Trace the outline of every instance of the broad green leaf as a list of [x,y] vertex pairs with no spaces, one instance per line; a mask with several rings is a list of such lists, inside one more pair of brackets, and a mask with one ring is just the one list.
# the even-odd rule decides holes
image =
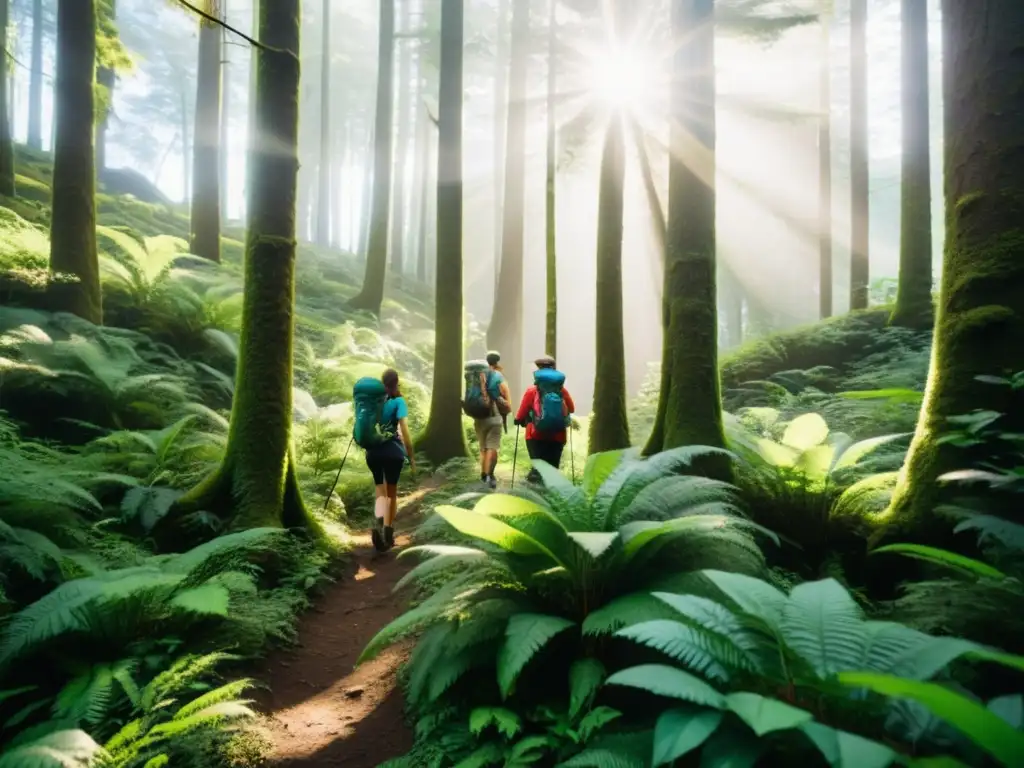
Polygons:
[[715,570],[705,570],[701,573],[711,580],[713,584],[735,603],[746,613],[759,619],[774,633],[780,633],[784,607],[788,600],[787,596],[779,590],[760,579],[740,574]]
[[700,758],[700,768],[754,768],[762,750],[762,743],[751,734],[749,730],[738,724],[733,725],[728,723],[719,728],[704,745]]
[[480,513],[451,506],[438,506],[435,512],[457,530],[465,535],[485,541],[515,554],[526,555],[545,555],[558,562],[553,554],[540,542],[507,524],[494,518]]
[[754,652],[758,646],[758,640],[749,636],[746,628],[736,614],[720,603],[695,594],[676,594],[664,592],[653,592],[653,596],[664,603],[683,616],[695,622],[706,630],[726,637],[738,648],[748,652]]
[[987,661],[1016,669],[1020,671],[1024,671],[1024,656],[1015,655],[993,650],[986,649],[981,647],[976,647],[968,652],[969,656],[978,660]]
[[666,710],[658,718],[655,729],[652,766],[658,766],[671,763],[702,745],[716,729],[724,716],[720,711],[685,708]]
[[827,475],[832,464],[836,450],[832,445],[819,445],[807,449],[800,453],[793,466],[807,478],[813,481],[822,481]]
[[752,692],[737,692],[726,695],[727,707],[739,717],[760,737],[772,732],[793,729],[813,719],[811,713],[774,699],[770,699]]
[[758,438],[755,440],[757,453],[767,462],[773,466],[778,467],[793,467],[798,459],[801,452],[789,446],[787,446],[766,438]]
[[1017,765],[1024,754],[1024,733],[1018,732],[996,714],[968,698],[937,684],[906,679],[890,675],[861,672],[845,672],[838,676],[839,682],[845,685],[868,688],[882,695],[912,699],[918,702],[962,732],[982,749],[1006,765]]
[[489,556],[481,550],[472,548],[448,545],[428,545],[408,548],[399,552],[398,557],[406,556],[411,553],[433,555],[409,571],[395,584],[393,591],[398,592],[410,583],[419,581],[425,577],[436,573],[457,564],[485,560]]
[[753,665],[744,651],[736,647],[730,638],[708,631],[702,627],[697,627],[670,620],[653,620],[627,626],[615,634],[656,649],[678,661],[690,669],[710,679],[721,682],[728,682],[734,669],[753,670]]
[[837,451],[829,470],[831,472],[851,467],[858,463],[861,459],[868,455],[881,446],[899,439],[909,436],[913,433],[899,433],[880,436],[862,440],[847,447],[841,452]]
[[601,557],[615,542],[620,537],[617,532],[610,533],[600,532],[571,532],[567,535],[595,560]]
[[869,554],[888,553],[900,554],[913,558],[954,569],[958,571],[980,577],[996,579],[1003,579],[1007,576],[997,569],[981,561],[966,557],[950,551],[929,546],[913,544],[893,544],[874,549]]
[[513,711],[499,707],[477,707],[470,712],[469,723],[470,732],[475,735],[481,734],[487,727],[492,725],[502,734],[508,738],[514,737],[522,728],[521,718]]
[[807,722],[799,727],[803,732],[818,749],[832,768],[885,768],[891,764],[896,756],[894,750],[885,745],[869,740],[858,735],[839,730],[816,722]]
[[217,584],[204,584],[198,587],[182,591],[174,596],[170,602],[174,606],[194,613],[221,616],[228,616],[230,594],[226,588]]
[[[630,523],[622,527],[620,532],[624,542],[624,554],[627,561],[631,560],[647,545],[666,535],[705,532],[723,528],[733,519],[725,515],[695,514],[652,525],[645,522]],[[716,504],[711,506],[721,506]]]
[[1016,730],[1020,731],[1024,726],[1024,695],[1016,694],[1003,696],[990,700],[987,704],[987,709],[996,714]]
[[823,417],[816,413],[808,413],[797,417],[788,424],[781,440],[782,445],[787,446],[801,452],[824,443],[829,433],[829,428]]
[[825,678],[838,671],[857,668],[864,645],[863,613],[848,591],[833,578],[800,584],[793,588],[783,610],[781,629],[785,644],[806,661],[820,678]]
[[570,695],[569,717],[574,722],[581,712],[589,707],[597,691],[603,682],[606,674],[605,666],[597,658],[583,658],[575,660],[569,671]]
[[507,697],[511,692],[520,672],[530,660],[554,637],[576,624],[566,619],[552,615],[524,613],[512,616],[506,629],[506,639],[499,653],[497,663],[497,676],[503,697]]
[[69,729],[55,731],[32,741],[6,750],[0,756],[0,768],[85,768],[98,759],[102,759],[106,754],[103,748],[90,736],[82,730]]
[[701,679],[689,673],[674,667],[655,664],[646,664],[628,668],[614,674],[608,678],[605,685],[620,685],[647,691],[653,694],[690,702],[696,704],[721,709],[725,707],[725,697]]
[[588,457],[584,469],[582,483],[583,490],[588,498],[593,498],[598,489],[622,461],[626,452],[622,449],[591,454]]
[[583,635],[609,635],[622,627],[655,618],[677,619],[675,612],[662,602],[646,592],[634,592],[617,598],[590,613],[583,622]]

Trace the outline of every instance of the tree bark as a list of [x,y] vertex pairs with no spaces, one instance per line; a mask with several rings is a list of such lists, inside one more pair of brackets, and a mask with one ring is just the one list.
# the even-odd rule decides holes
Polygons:
[[932,249],[931,204],[927,3],[916,0],[902,0],[902,140],[900,262],[896,301],[890,323],[895,325],[925,329],[931,327],[934,317],[932,294]]
[[830,0],[824,0],[821,18],[822,45],[819,76],[820,104],[821,114],[818,133],[819,167],[819,318],[824,319],[830,317],[833,311],[833,252],[832,221],[832,162],[831,139],[831,70],[829,12]]
[[33,0],[31,52],[29,90],[27,147],[38,151],[42,149],[42,110],[43,88],[43,0]]
[[[407,221],[407,191],[406,180],[408,163],[410,114],[411,60],[409,45],[410,40],[406,37],[398,42],[398,56],[399,62],[398,75],[395,83],[397,94],[397,133],[393,167],[394,179],[391,220],[390,251],[390,267],[393,275],[402,275],[405,270],[405,237]],[[408,33],[411,28],[410,0],[400,0],[399,13],[403,32]]]
[[[195,123],[193,150],[193,192],[191,200],[191,253],[215,262],[220,262],[220,140],[221,33],[219,25],[201,18],[199,36]],[[207,0],[206,10],[215,16],[220,16],[219,0]]]
[[529,3],[515,3],[513,7],[506,153],[505,157],[501,260],[498,292],[487,334],[487,346],[502,353],[506,376],[513,392],[523,385],[522,344],[523,268],[525,187],[526,97],[526,81],[530,41]]
[[936,481],[941,474],[963,465],[963,451],[936,439],[949,428],[948,417],[970,412],[980,406],[1021,419],[1013,410],[1011,389],[978,382],[977,375],[1007,375],[1024,369],[1024,204],[1024,111],[1017,109],[1024,72],[1020,46],[1024,36],[1024,6],[1012,0],[945,0],[943,7],[946,238],[930,373],[918,425],[891,504],[888,522],[902,540],[941,540],[948,531],[949,522],[933,514],[937,505],[949,496]]
[[372,188],[372,207],[367,250],[366,268],[362,290],[349,303],[353,309],[367,310],[374,315],[379,315],[383,297],[387,265],[389,229],[389,207],[391,192],[392,137],[393,125],[393,66],[395,14],[394,0],[380,0],[378,67],[374,136],[374,164]]
[[545,344],[546,353],[557,360],[557,309],[558,305],[557,284],[556,178],[557,166],[556,80],[557,76],[556,54],[557,42],[556,16],[557,0],[550,0],[549,13],[548,51],[547,115],[546,160],[546,196],[545,200],[546,228],[546,289]]
[[866,27],[867,21],[867,0],[851,0],[851,103],[850,108],[851,130],[851,194],[852,216],[850,279],[850,310],[865,309],[868,305],[869,279],[869,168],[868,145],[867,62]]
[[293,325],[296,248],[295,212],[298,164],[299,0],[275,0],[262,3],[259,40],[268,48],[258,51],[256,134],[250,144],[249,227],[246,246],[244,300],[235,391],[227,446],[221,468],[179,500],[168,520],[199,509],[229,512],[233,529],[263,526],[315,527],[305,508],[298,487],[291,446]]
[[[7,55],[0,55],[0,196],[15,196],[15,171],[13,149],[9,95],[8,91],[11,85],[8,78]],[[7,44],[9,13],[9,0],[0,0],[0,28],[3,32],[3,51],[8,50]]]
[[[103,322],[96,234],[95,175],[93,136],[95,110],[93,84],[96,56],[96,17],[94,0],[59,0],[57,10],[57,50],[55,95],[56,123],[52,192],[50,271],[58,279],[50,284],[53,308],[73,313],[95,324]],[[78,278],[73,282],[59,281],[62,274]]]
[[[672,7],[672,26],[675,37],[685,41],[674,56],[667,234],[669,321],[665,341],[671,347],[665,358],[670,362],[669,389],[666,401],[663,450],[691,444],[725,447],[718,366],[716,283],[716,215],[715,162],[716,142],[714,0],[675,0]],[[708,469],[721,476],[729,475],[728,463],[709,462]],[[699,149],[700,161],[685,160],[693,155],[694,143]]]
[[493,131],[494,139],[493,154],[494,233],[493,238],[494,254],[494,298],[496,306],[499,289],[502,252],[504,177],[506,150],[506,134],[508,115],[508,89],[510,45],[509,34],[509,20],[510,0],[498,0],[497,11],[497,33],[495,56]]
[[437,216],[438,252],[435,289],[435,348],[434,375],[428,424],[418,442],[420,449],[436,465],[467,454],[461,408],[463,349],[463,252],[462,237],[463,203],[462,153],[463,47],[464,33],[463,0],[442,0],[442,16],[439,109],[439,145],[437,175]]
[[622,242],[624,209],[625,145],[623,116],[615,112],[611,117],[605,134],[600,176],[596,263],[597,267],[595,375],[593,413],[590,423],[589,451],[593,453],[624,448],[629,445],[629,432],[627,415],[622,272]]
[[333,203],[331,196],[332,149],[331,144],[331,98],[330,79],[331,45],[330,0],[323,0],[321,30],[320,131],[318,173],[318,199],[316,211],[316,242],[323,247],[330,247],[331,214]]

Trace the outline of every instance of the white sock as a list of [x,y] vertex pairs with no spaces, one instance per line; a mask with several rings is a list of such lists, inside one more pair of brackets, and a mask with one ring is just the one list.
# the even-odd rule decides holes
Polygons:
[[388,497],[377,497],[375,501],[375,515],[378,525],[383,525],[390,503]]

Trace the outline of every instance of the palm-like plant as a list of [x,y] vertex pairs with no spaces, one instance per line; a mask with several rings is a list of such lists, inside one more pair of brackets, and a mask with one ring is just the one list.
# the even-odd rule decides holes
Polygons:
[[[666,763],[702,746],[715,733],[715,741],[749,746],[750,765],[768,746],[756,740],[779,731],[800,730],[832,765],[887,766],[897,755],[889,746],[842,729],[869,730],[869,737],[882,737],[889,728],[905,739],[911,728],[905,707],[872,707],[862,693],[841,687],[846,673],[868,673],[912,681],[927,681],[963,655],[998,661],[990,649],[960,638],[934,637],[894,622],[868,621],[847,590],[832,578],[798,585],[787,595],[759,579],[735,573],[706,570],[703,574],[720,592],[721,602],[690,594],[655,593],[655,597],[675,612],[675,618],[644,621],[620,630],[617,635],[660,651],[687,668],[652,663],[623,670],[609,677],[606,684],[630,687],[686,703],[685,707],[661,713],[655,732],[655,765]],[[851,674],[848,685],[858,685]]]
[[[408,574],[399,585],[430,580],[435,590],[427,599],[380,631],[360,658],[364,662],[412,631],[425,630],[409,664],[408,699],[427,717],[435,719],[444,699],[459,713],[461,700],[487,707],[512,698],[523,706],[550,698],[580,702],[578,711],[585,713],[605,673],[597,637],[623,624],[641,608],[656,602],[644,594],[659,584],[681,589],[689,572],[712,563],[758,573],[764,562],[737,503],[737,489],[725,482],[676,474],[696,458],[712,453],[731,455],[718,449],[691,446],[666,452],[644,462],[632,450],[595,454],[588,459],[581,488],[573,485],[553,467],[537,462],[546,487],[543,496],[531,491],[482,496],[471,509],[442,505],[436,513],[474,545],[420,545],[401,554],[430,556]],[[472,685],[458,685],[472,669]]]

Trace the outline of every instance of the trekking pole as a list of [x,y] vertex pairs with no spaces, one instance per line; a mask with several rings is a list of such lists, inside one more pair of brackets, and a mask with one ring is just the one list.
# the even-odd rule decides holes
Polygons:
[[573,428],[570,423],[569,434],[570,456],[572,481],[574,485],[576,480],[575,475],[574,458],[573,441],[572,436]]
[[350,439],[342,460],[334,482],[332,485],[331,489],[326,498],[324,508],[325,514],[329,504],[329,502],[339,481],[341,472],[342,472],[354,438],[354,434]]
[[516,439],[514,449],[513,465],[512,470],[511,485],[511,489],[514,489],[515,474],[520,434],[520,425],[516,424]]

